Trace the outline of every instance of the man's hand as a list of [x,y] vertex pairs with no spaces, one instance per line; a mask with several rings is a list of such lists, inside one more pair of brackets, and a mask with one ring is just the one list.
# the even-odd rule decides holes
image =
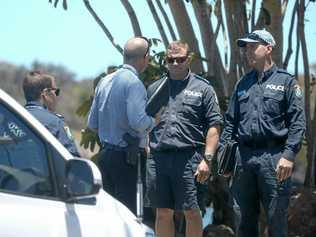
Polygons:
[[293,169],[293,167],[294,163],[282,157],[279,161],[276,168],[276,175],[279,182],[281,182],[285,180],[291,176]]
[[204,183],[208,178],[210,174],[209,166],[208,165],[205,160],[202,160],[199,165],[198,164],[197,170],[195,174],[196,177],[197,175],[197,182]]

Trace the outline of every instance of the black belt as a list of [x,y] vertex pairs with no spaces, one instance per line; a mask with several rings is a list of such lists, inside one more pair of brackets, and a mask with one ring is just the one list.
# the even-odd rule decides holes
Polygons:
[[126,149],[126,147],[123,147],[116,145],[104,142],[102,144],[102,149],[106,149],[116,151],[125,151]]
[[285,144],[285,140],[269,140],[265,141],[257,142],[251,141],[241,141],[238,143],[242,146],[243,146],[254,149],[262,149],[266,148],[269,149],[282,146]]
[[171,152],[169,153],[182,152],[188,152],[196,150],[202,150],[202,147],[172,147],[170,148],[160,149],[156,149],[151,152],[156,153],[167,153]]
[[[102,145],[102,149],[106,149],[114,151],[126,151],[127,149],[127,147],[123,147],[116,145],[111,144],[109,143],[103,142]],[[139,148],[141,150],[139,151],[143,153],[145,152],[145,148]]]

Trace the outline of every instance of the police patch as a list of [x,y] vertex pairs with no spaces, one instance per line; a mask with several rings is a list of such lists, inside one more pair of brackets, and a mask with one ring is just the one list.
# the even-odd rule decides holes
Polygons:
[[303,94],[303,93],[299,85],[297,83],[295,86],[294,84],[294,88],[296,97],[301,98]]

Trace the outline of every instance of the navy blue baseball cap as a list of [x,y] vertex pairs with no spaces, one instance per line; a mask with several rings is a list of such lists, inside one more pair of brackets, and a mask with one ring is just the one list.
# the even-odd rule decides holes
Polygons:
[[249,34],[245,37],[243,38],[237,39],[237,45],[240,47],[245,47],[247,43],[256,43],[258,42],[273,46],[274,48],[276,45],[274,38],[271,33],[263,29],[264,30],[256,30]]

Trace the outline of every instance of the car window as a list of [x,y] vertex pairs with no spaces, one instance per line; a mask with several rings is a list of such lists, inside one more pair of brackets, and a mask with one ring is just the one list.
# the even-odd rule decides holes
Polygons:
[[54,196],[54,191],[50,176],[47,153],[45,144],[41,138],[30,129],[25,122],[17,115],[5,107],[5,104],[0,104],[0,191],[13,192],[29,195],[42,196]]

